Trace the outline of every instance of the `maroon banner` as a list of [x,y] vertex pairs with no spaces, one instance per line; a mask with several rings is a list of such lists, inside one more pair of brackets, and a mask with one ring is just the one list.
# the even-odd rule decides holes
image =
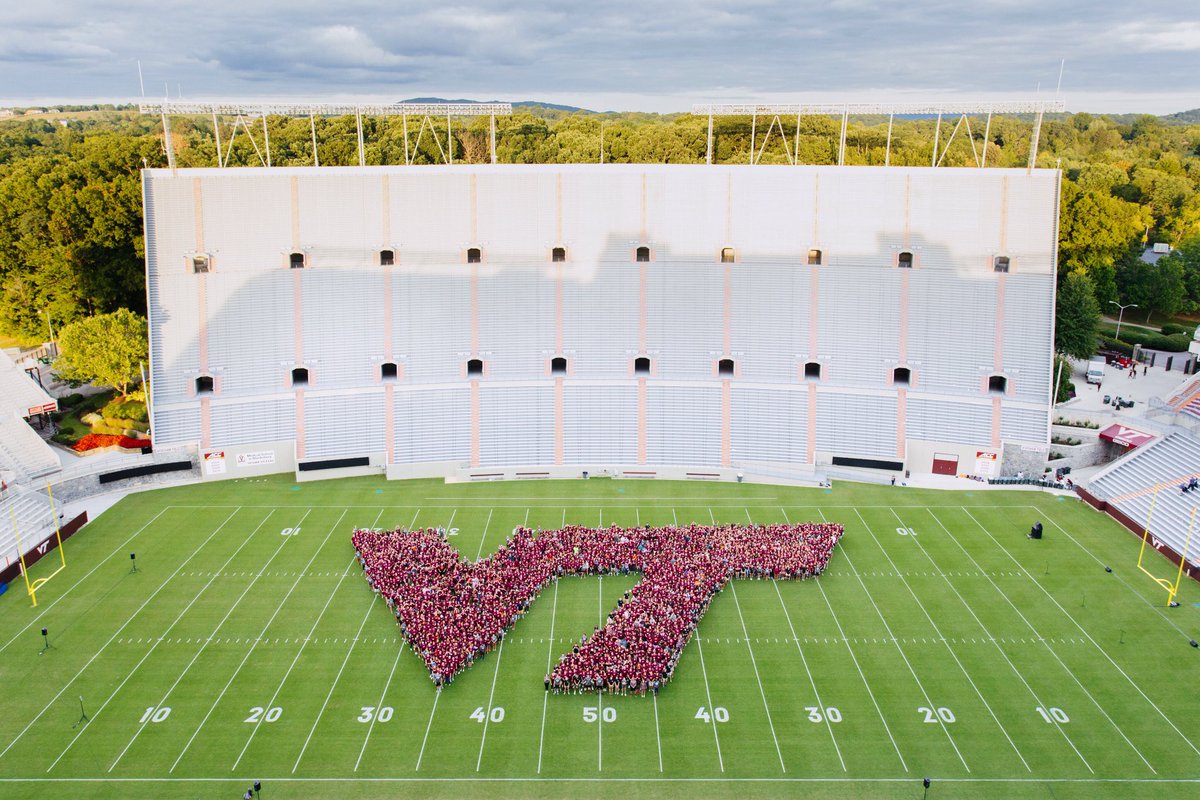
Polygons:
[[[59,537],[52,533],[24,554],[25,563],[27,568],[32,566],[43,557],[57,548]],[[60,536],[64,541],[77,532],[88,522],[87,512],[85,511],[65,524],[60,529]],[[0,570],[0,583],[9,583],[21,574],[21,564],[19,559]]]

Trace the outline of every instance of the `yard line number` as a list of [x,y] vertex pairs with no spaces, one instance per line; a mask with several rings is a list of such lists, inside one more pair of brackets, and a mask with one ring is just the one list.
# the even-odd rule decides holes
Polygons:
[[301,531],[300,527],[290,527],[281,529],[281,535],[286,537],[299,535]]
[[356,718],[359,723],[369,723],[374,720],[383,723],[389,722],[392,718],[394,713],[394,708],[390,706],[382,706],[377,708],[373,706],[363,706],[361,709],[361,714]]
[[166,720],[171,712],[171,707],[164,706],[156,708],[152,706],[147,708],[140,720],[140,724],[144,724],[148,722],[160,723]]
[[595,707],[583,707],[583,720],[588,723],[593,723],[601,720],[606,723],[616,722],[617,716],[617,708],[610,706],[602,709]]
[[1060,708],[1056,707],[1043,708],[1039,706],[1035,709],[1041,716],[1046,723],[1050,723],[1055,722],[1063,724],[1070,722],[1068,715]]
[[705,707],[701,706],[696,713],[694,718],[703,722],[708,723],[715,719],[716,722],[721,723],[729,722],[729,715],[726,707],[713,707],[711,715]]
[[807,712],[807,718],[814,723],[821,723],[827,720],[829,723],[840,723],[842,720],[842,715],[840,711],[837,707],[827,707],[824,709],[814,706],[804,708]]
[[483,723],[489,719],[493,723],[500,723],[504,720],[505,714],[505,709],[501,706],[494,706],[487,712],[483,706],[476,708],[471,714],[469,718],[474,720],[479,723]]
[[250,714],[243,722],[257,724],[261,721],[271,723],[276,722],[281,716],[282,712],[282,708],[277,706],[268,709],[256,706],[250,709]]
[[901,527],[897,527],[896,530],[897,533],[902,536],[917,536],[916,531],[912,528]]
[[928,724],[935,724],[940,723],[950,724],[956,721],[955,716],[949,708],[939,706],[936,710],[928,707],[919,707],[917,711],[924,714],[924,722]]

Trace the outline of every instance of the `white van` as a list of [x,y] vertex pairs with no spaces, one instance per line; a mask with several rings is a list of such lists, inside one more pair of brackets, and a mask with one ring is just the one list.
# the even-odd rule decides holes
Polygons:
[[1106,359],[1102,356],[1094,356],[1089,363],[1086,374],[1086,382],[1089,384],[1101,384],[1105,375]]

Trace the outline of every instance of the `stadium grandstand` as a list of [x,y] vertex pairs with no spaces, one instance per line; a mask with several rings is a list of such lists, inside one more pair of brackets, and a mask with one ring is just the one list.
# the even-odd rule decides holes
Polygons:
[[27,544],[41,540],[53,527],[53,514],[46,496],[33,489],[41,480],[61,471],[60,461],[51,448],[28,424],[27,419],[56,409],[56,401],[4,352],[0,350],[0,479],[3,483],[3,506],[0,510],[0,553],[5,567],[19,559],[17,540],[18,530]]
[[822,465],[952,473],[975,473],[979,464],[1040,471],[1048,440],[1058,174],[1055,170],[631,165],[447,165],[421,167],[146,170],[144,177],[155,444],[198,443],[211,475],[234,477],[268,469],[385,471],[393,477],[507,474],[578,476],[581,470],[664,476],[697,470],[720,478],[757,470],[802,474]]

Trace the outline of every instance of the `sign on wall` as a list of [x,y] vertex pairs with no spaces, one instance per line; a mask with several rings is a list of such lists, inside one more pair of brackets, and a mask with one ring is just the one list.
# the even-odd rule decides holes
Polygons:
[[240,453],[236,455],[236,466],[239,468],[250,468],[260,466],[275,464],[275,452],[271,450]]
[[994,476],[997,459],[997,454],[993,452],[981,451],[976,451],[976,461],[975,474],[982,476]]
[[209,475],[217,475],[226,473],[226,464],[224,451],[212,451],[203,453],[204,474]]

